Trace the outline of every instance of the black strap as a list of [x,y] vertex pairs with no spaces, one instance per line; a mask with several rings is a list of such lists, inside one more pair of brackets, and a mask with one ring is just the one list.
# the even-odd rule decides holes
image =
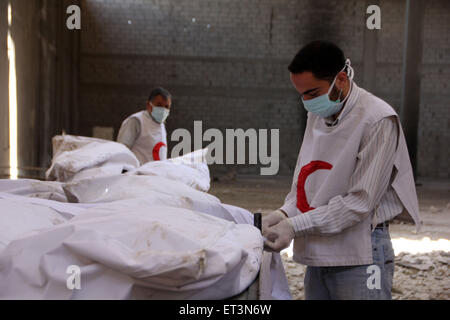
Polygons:
[[381,223],[376,226],[375,229],[381,229],[388,228],[389,226],[389,222],[387,221],[382,223]]

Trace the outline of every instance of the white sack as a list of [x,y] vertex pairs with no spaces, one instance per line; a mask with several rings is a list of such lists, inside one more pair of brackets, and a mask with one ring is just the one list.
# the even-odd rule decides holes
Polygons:
[[[123,170],[131,170],[139,167],[139,162],[135,155],[123,144],[106,140],[94,138],[68,135],[56,136],[52,139],[53,145],[53,157],[51,167],[46,171],[46,180],[68,181],[77,180],[76,176],[84,170],[91,169],[86,173],[85,171],[80,178],[89,178],[106,175],[115,174],[121,174]],[[108,167],[105,169],[99,169],[99,168]]]
[[36,230],[48,228],[63,223],[68,220],[57,212],[57,211],[45,206],[31,203],[24,203],[21,196],[14,199],[4,199],[0,198],[0,251],[6,247],[10,242]]
[[[117,202],[98,206],[88,210],[66,223],[32,236],[14,241],[0,253],[0,299],[187,299],[221,299],[233,296],[245,290],[255,279],[260,265],[263,243],[259,230],[249,225],[237,224],[186,209],[157,206],[143,206],[138,199],[121,201],[122,205],[116,206]],[[66,268],[71,265],[81,266],[81,290],[68,290],[66,286]]]
[[[179,196],[171,195],[152,194],[148,197],[136,199],[132,202],[137,205],[142,206],[163,205],[189,209],[195,211],[204,213],[215,217],[240,224],[254,224],[254,215],[248,210],[238,207],[218,202],[207,201]],[[260,299],[265,300],[270,300],[274,299],[283,300],[288,300],[292,299],[280,253],[276,253],[264,252],[261,261],[261,265],[259,277],[260,293]],[[101,207],[106,214],[108,206],[118,209],[120,207],[125,210],[129,204],[129,201],[117,201]]]
[[199,191],[182,183],[157,176],[144,176],[122,175],[116,176],[102,177],[94,179],[87,179],[65,184],[63,188],[70,202],[92,203],[116,201],[117,200],[130,199],[149,196],[153,193],[179,196],[189,198],[212,202],[221,202],[215,197],[207,193]]
[[[280,253],[272,253],[264,251],[261,261],[261,264],[259,278],[259,299],[264,300],[270,300],[274,299],[281,300],[291,300],[292,298],[289,287]],[[204,202],[204,201],[189,199],[185,199],[184,205],[193,210],[202,212],[213,216],[240,224],[254,224],[254,215],[246,209],[226,204],[220,203]],[[172,204],[180,203],[175,201]]]
[[203,149],[188,154],[181,157],[173,158],[161,161],[157,161],[149,162],[138,168],[127,173],[129,175],[147,175],[163,177],[169,179],[183,183],[196,189],[202,191],[207,192],[210,187],[210,173],[205,158],[208,149]]

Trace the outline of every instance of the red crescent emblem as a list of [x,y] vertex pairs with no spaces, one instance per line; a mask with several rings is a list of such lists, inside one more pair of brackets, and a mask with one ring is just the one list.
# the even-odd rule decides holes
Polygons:
[[303,167],[300,172],[298,177],[297,190],[297,208],[303,213],[316,209],[310,206],[307,200],[305,189],[305,183],[308,176],[318,170],[323,169],[330,170],[334,167],[332,165],[326,162],[322,161],[312,161]]
[[160,152],[161,147],[166,146],[166,144],[162,142],[158,142],[160,143],[157,143],[153,149],[153,151],[152,152],[154,161],[160,161],[159,150]]

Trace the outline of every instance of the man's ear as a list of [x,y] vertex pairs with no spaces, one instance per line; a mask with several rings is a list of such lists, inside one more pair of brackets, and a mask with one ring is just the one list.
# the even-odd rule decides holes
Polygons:
[[338,88],[344,88],[346,82],[348,78],[346,72],[342,71],[337,75],[336,83]]
[[146,106],[149,113],[151,113],[153,108],[150,102],[151,101],[147,101]]

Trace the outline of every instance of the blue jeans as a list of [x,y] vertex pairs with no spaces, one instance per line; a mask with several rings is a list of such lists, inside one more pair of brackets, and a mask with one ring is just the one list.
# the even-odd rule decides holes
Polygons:
[[394,270],[394,263],[395,257],[388,229],[376,229],[371,233],[372,241],[373,265],[348,266],[328,267],[307,267],[304,283],[305,285],[305,296],[306,300],[388,300],[392,299],[391,294]]

